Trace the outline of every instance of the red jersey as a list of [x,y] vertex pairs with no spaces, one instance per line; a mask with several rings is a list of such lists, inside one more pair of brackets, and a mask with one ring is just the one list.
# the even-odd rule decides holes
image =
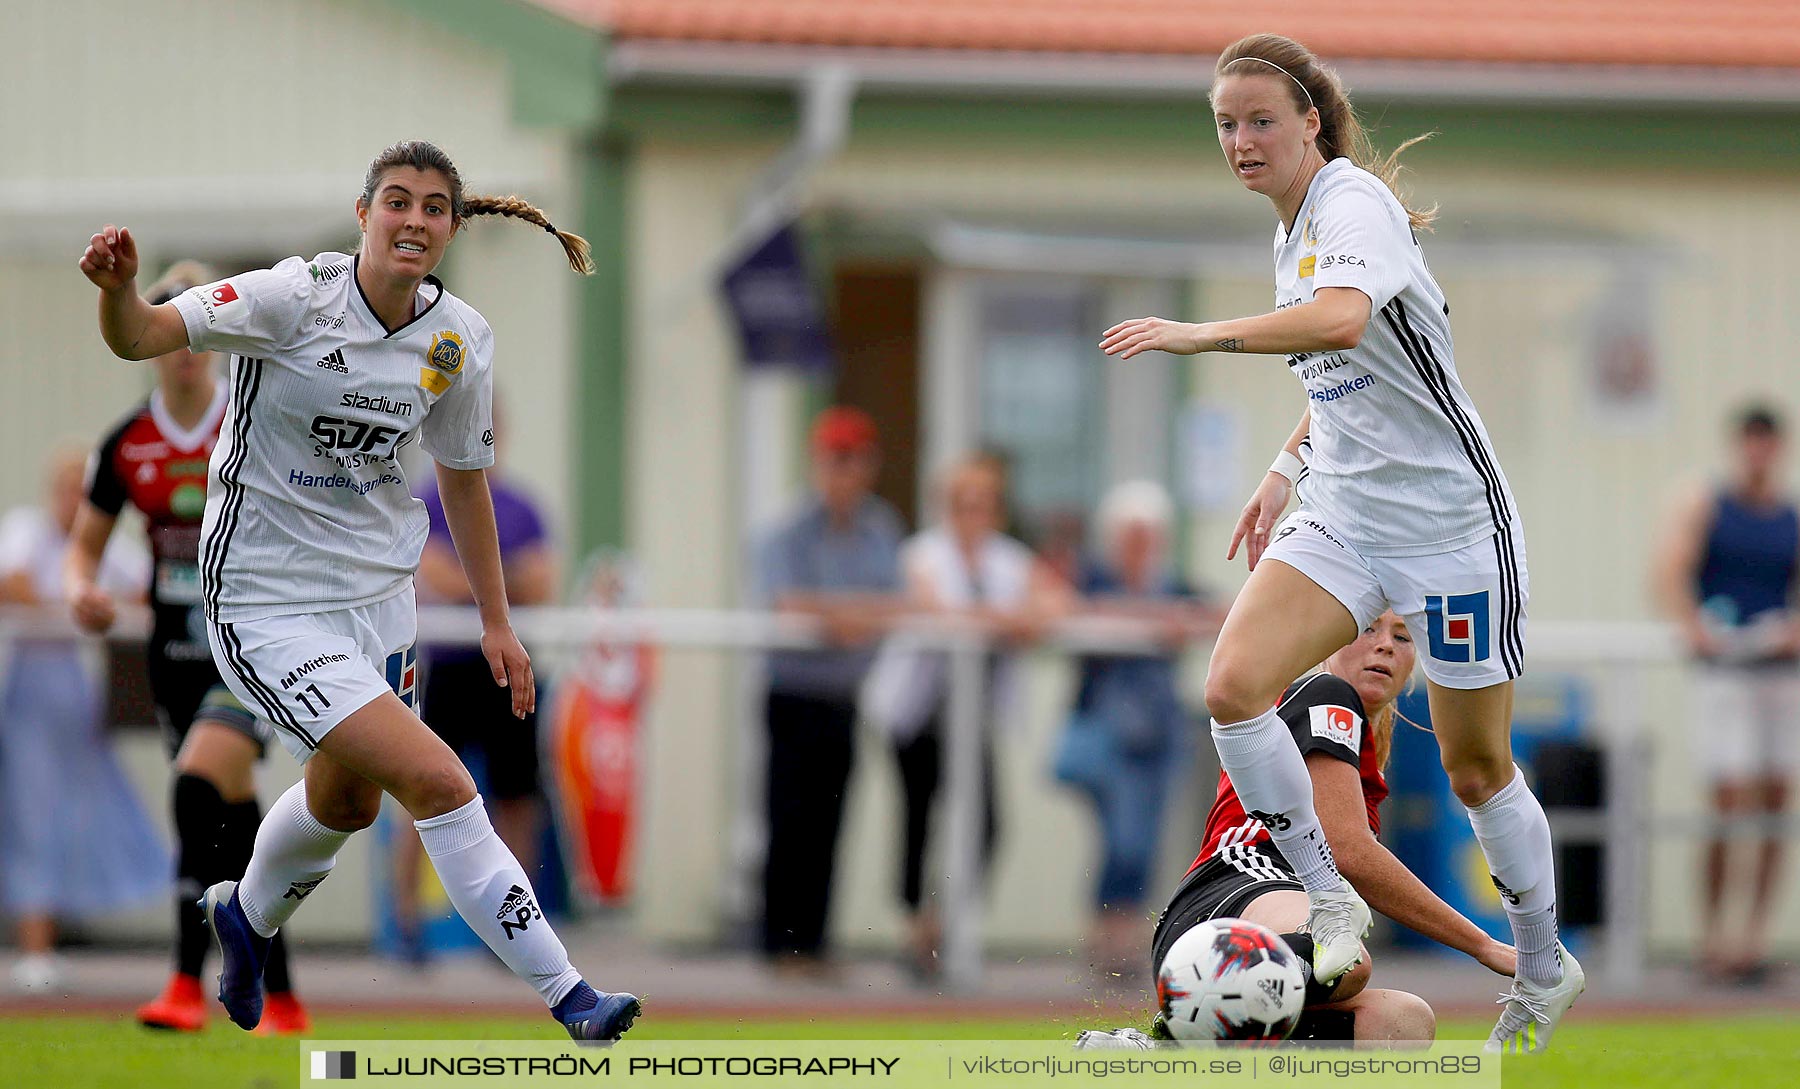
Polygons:
[[202,420],[191,430],[182,430],[166,412],[158,391],[108,433],[91,463],[87,499],[102,512],[116,517],[128,502],[145,515],[154,564],[150,597],[154,618],[151,652],[179,661],[212,661],[204,629],[190,613],[200,600],[199,539],[205,501],[209,456],[218,441],[228,399],[228,385],[221,380]]
[[[1321,672],[1291,684],[1276,707],[1279,715],[1291,731],[1302,754],[1318,751],[1358,767],[1362,791],[1371,832],[1380,832],[1379,806],[1388,794],[1388,787],[1377,762],[1372,725],[1367,721],[1360,696],[1351,684],[1333,675]],[[1188,872],[1192,872],[1223,849],[1251,846],[1271,840],[1263,820],[1246,812],[1228,776],[1221,771],[1216,799],[1209,813],[1204,834],[1204,846]]]

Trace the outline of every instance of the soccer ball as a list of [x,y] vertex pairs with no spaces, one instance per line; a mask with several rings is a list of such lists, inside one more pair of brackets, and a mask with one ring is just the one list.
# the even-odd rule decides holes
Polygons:
[[1178,1040],[1206,1041],[1211,1040],[1277,1042],[1289,1038],[1298,1022],[1305,1000],[1305,974],[1297,954],[1269,927],[1237,918],[1205,920],[1178,937],[1158,970],[1156,989],[1162,1018],[1169,1032]]

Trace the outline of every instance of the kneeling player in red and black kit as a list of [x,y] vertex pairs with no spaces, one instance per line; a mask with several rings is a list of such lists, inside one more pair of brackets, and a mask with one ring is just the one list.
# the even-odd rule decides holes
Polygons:
[[[1404,621],[1389,611],[1326,662],[1323,671],[1294,682],[1285,692],[1276,710],[1298,744],[1312,780],[1314,805],[1339,870],[1374,910],[1476,960],[1508,979],[1514,974],[1516,954],[1434,894],[1377,840],[1380,805],[1389,791],[1382,772],[1391,743],[1396,701],[1415,664],[1412,642]],[[1221,772],[1217,796],[1208,818],[1203,848],[1158,920],[1152,941],[1152,968],[1158,976],[1169,949],[1190,928],[1209,919],[1235,917],[1260,923],[1280,933],[1307,967],[1312,962],[1312,940],[1300,930],[1307,919],[1309,902],[1302,885],[1271,840],[1262,814],[1246,813],[1228,776]],[[1371,966],[1365,949],[1361,963],[1328,987],[1308,976],[1306,1009],[1292,1039],[1320,1041],[1428,1041],[1435,1036],[1435,1015],[1422,998],[1399,990],[1367,989]],[[1149,1036],[1131,1029],[1083,1033],[1078,1047],[1144,1048],[1166,1035],[1160,1011]]]
[[[172,806],[178,847],[176,968],[162,994],[138,1010],[137,1019],[147,1027],[191,1031],[203,1028],[207,1007],[199,978],[211,938],[197,900],[208,885],[241,874],[250,858],[261,816],[254,794],[253,769],[273,731],[271,726],[246,709],[221,680],[210,650],[200,598],[199,546],[209,459],[226,413],[228,388],[218,374],[214,354],[181,348],[157,358],[157,389],[110,432],[91,461],[87,503],[77,516],[65,566],[75,621],[96,633],[107,631],[114,619],[113,601],[94,584],[100,558],[121,511],[128,502],[144,513],[154,558],[151,637],[148,649],[148,677],[176,774]],[[267,972],[270,996],[261,1027],[268,1033],[300,1033],[310,1026],[305,1012],[292,994],[284,945],[277,936]],[[157,304],[216,277],[194,261],[174,266],[148,295]]]

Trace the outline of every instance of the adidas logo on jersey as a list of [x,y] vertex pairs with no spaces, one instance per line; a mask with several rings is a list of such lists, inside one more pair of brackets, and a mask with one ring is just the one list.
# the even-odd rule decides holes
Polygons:
[[334,351],[316,362],[316,367],[347,374],[348,370],[347,365],[340,349]]

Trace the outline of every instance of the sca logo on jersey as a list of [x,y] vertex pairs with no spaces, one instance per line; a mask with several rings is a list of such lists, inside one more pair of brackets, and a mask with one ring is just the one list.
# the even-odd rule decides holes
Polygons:
[[1449,663],[1470,663],[1486,661],[1490,656],[1490,611],[1489,594],[1486,590],[1477,593],[1454,595],[1425,595],[1429,650],[1432,658]]
[[384,446],[391,448],[395,440],[404,433],[399,427],[377,425],[322,415],[313,418],[310,431],[320,454],[329,451],[360,453],[371,453]]

